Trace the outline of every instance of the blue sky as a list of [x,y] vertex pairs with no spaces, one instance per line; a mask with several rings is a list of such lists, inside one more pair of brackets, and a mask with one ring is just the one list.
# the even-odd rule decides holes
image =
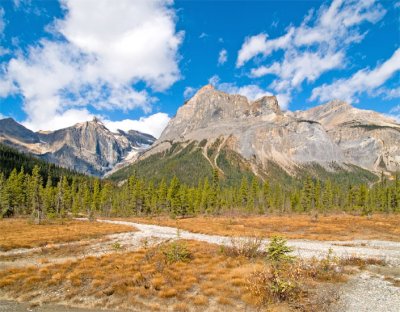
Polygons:
[[281,107],[291,110],[305,109],[337,98],[345,100],[360,108],[371,109],[396,117],[400,116],[400,1],[349,0],[317,1],[239,1],[103,0],[68,0],[56,1],[2,0],[0,4],[0,117],[11,116],[33,130],[57,129],[98,116],[112,129],[136,129],[158,136],[178,108],[203,85],[211,83],[217,88],[230,93],[239,93],[254,99],[263,95],[277,94]]

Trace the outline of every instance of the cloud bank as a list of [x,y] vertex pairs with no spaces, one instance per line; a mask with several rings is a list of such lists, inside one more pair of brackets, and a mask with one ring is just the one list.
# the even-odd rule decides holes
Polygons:
[[21,53],[15,56],[4,66],[0,86],[0,96],[6,96],[16,94],[22,96],[24,103],[23,108],[28,116],[24,123],[34,130],[43,129],[54,129],[64,127],[91,117],[90,108],[101,110],[120,110],[125,111],[140,108],[146,113],[151,113],[152,104],[157,100],[151,93],[166,90],[180,78],[178,63],[178,50],[183,38],[183,32],[176,32],[176,19],[171,0],[156,0],[138,1],[122,0],[118,1],[100,0],[63,0],[61,4],[65,14],[63,18],[54,21],[49,27],[53,39],[42,39],[27,48],[26,53]]
[[[387,11],[375,0],[351,0],[347,1],[341,0],[335,0],[328,6],[324,5],[317,11],[311,10],[304,18],[301,24],[296,27],[291,25],[282,36],[275,38],[269,38],[268,34],[262,33],[248,37],[244,41],[238,53],[236,64],[237,69],[242,67],[253,59],[258,61],[250,65],[250,76],[257,78],[272,74],[275,78],[269,87],[279,93],[284,93],[289,99],[293,91],[300,89],[304,82],[313,83],[323,74],[334,69],[339,69],[346,65],[346,52],[351,45],[361,42],[366,34],[361,31],[361,26],[368,23],[374,24],[381,20]],[[269,61],[272,55],[276,56],[274,62]],[[279,51],[284,52],[280,55],[275,54]]]

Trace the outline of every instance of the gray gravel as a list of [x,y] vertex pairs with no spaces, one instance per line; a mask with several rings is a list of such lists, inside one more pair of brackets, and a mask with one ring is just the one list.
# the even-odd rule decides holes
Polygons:
[[[384,276],[370,270],[352,277],[349,282],[340,288],[340,299],[332,308],[332,312],[379,312],[400,312],[400,289],[383,278],[392,276],[386,272]],[[139,231],[109,235],[107,242],[96,242],[91,246],[88,254],[83,255],[83,257],[90,255],[98,256],[116,251],[112,247],[114,243],[119,243],[125,251],[136,250],[145,245],[149,246],[167,240],[172,240],[180,238],[200,241],[222,245],[231,245],[232,237],[194,233],[170,227],[143,224],[125,221],[103,220],[97,220],[102,222],[126,225],[134,227]],[[399,280],[400,272],[397,272],[400,265],[400,242],[360,240],[350,241],[321,241],[299,240],[289,240],[288,244],[295,248],[295,255],[305,258],[316,257],[324,257],[330,248],[335,256],[342,257],[355,256],[363,258],[376,258],[384,260],[388,265],[389,270],[396,270],[395,278]],[[11,311],[11,312],[34,311],[46,312],[50,311],[69,312],[92,311],[58,306],[46,306],[31,308],[28,304],[0,300],[0,312]],[[36,249],[21,249],[7,252],[0,252],[1,255],[29,254]],[[55,263],[66,259],[54,259]],[[18,265],[18,261],[14,261],[11,266]],[[262,244],[267,245],[269,240],[264,240]],[[25,260],[21,260],[21,265],[26,265]],[[75,259],[79,259],[81,256],[76,255]],[[242,236],[243,240],[249,239]]]
[[380,311],[385,312],[400,312],[400,288],[393,285],[389,282],[385,280],[383,276],[379,276],[372,274],[369,272],[364,272],[352,278],[345,286],[341,288],[339,295],[340,299],[336,306],[333,308],[332,312],[340,312],[344,311],[349,312],[376,312]]
[[[322,241],[300,240],[289,240],[288,244],[295,248],[295,252],[298,256],[303,258],[320,257],[324,257],[330,248],[336,256],[341,257],[357,256],[363,258],[375,258],[384,260],[388,264],[396,266],[400,266],[400,242],[381,241],[375,240],[335,241]],[[194,233],[176,229],[178,228],[143,224],[125,221],[105,220],[98,220],[102,222],[135,226],[140,232],[131,233],[133,239],[151,237],[159,239],[176,239],[179,233],[179,238],[186,239],[195,240],[222,245],[227,245],[231,244],[232,237]],[[264,245],[268,244],[268,240],[263,240]]]

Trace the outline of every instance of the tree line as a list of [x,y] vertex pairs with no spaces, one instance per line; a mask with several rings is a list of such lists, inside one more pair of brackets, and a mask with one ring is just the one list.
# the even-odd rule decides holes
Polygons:
[[207,214],[239,213],[244,214],[295,213],[325,213],[341,211],[366,215],[376,212],[395,213],[400,211],[400,179],[398,175],[391,181],[382,176],[380,181],[369,188],[366,184],[342,186],[329,180],[321,181],[308,177],[302,181],[302,186],[287,188],[279,184],[271,184],[267,181],[261,181],[255,177],[251,179],[244,177],[238,186],[221,186],[219,174],[215,169],[210,180],[206,178],[199,181],[196,186],[188,186],[175,177],[167,182],[164,178],[158,184],[133,175],[122,185],[118,185],[113,182],[84,176],[62,176],[55,180],[50,174],[44,179],[39,166],[35,165],[31,173],[15,169],[7,176],[0,171],[0,211],[2,218],[23,215],[32,215],[38,224],[45,218],[62,218],[72,215],[83,215],[93,218],[97,216],[139,216],[167,214],[174,217]]

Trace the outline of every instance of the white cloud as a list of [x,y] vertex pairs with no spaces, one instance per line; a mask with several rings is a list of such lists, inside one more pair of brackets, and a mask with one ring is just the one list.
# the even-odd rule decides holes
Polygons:
[[105,120],[104,123],[110,130],[115,132],[119,129],[125,131],[132,130],[136,130],[145,133],[150,134],[157,138],[159,137],[169,122],[170,118],[167,114],[163,113],[157,113],[147,117],[142,117],[138,120],[127,119],[119,121],[113,121]]
[[214,75],[209,79],[209,83],[213,85],[217,89],[225,92],[231,94],[238,94],[242,95],[246,97],[250,100],[255,100],[264,96],[269,96],[273,94],[268,91],[263,89],[257,85],[253,84],[239,86],[234,83],[220,82],[220,79],[218,75]]
[[189,86],[185,88],[183,95],[185,100],[190,98],[196,93],[197,89],[198,88],[194,88]]
[[336,98],[350,102],[357,102],[357,98],[356,96],[364,92],[372,92],[377,88],[381,86],[397,72],[400,71],[400,48],[395,51],[395,52],[389,59],[372,70],[364,69],[358,71],[348,79],[340,79],[335,81],[331,84],[324,84],[321,86],[313,89],[310,100],[318,100],[321,102]]
[[31,119],[29,118],[21,123],[26,127],[34,131],[45,130],[56,130],[62,128],[70,127],[79,122],[84,122],[93,119],[94,115],[89,112],[88,110],[84,109],[71,109],[58,113],[53,114],[49,120],[40,118],[41,122],[39,125],[37,122],[37,117],[35,116]]
[[210,78],[209,78],[208,82],[215,87],[217,87],[218,83],[219,85],[220,79],[218,75],[214,75]]
[[267,50],[267,35],[263,33],[257,35],[249,37],[246,38],[244,43],[243,43],[241,48],[238,53],[238,57],[237,59],[236,66],[239,67],[243,66],[244,64],[245,63],[257,55]]
[[390,100],[398,98],[400,98],[400,87],[390,88],[385,87],[381,87],[372,92],[369,94],[375,97],[381,97],[386,100]]
[[400,123],[400,105],[398,105],[394,107],[388,112],[390,113],[384,115],[388,116],[386,117],[393,118],[396,122]]
[[294,53],[292,57],[285,58],[282,63],[276,62],[269,67],[263,66],[253,69],[251,72],[253,77],[260,77],[270,73],[280,77],[282,79],[274,81],[272,85],[276,90],[280,91],[288,87],[298,87],[306,80],[309,82],[313,82],[324,72],[341,66],[344,56],[341,51],[333,54],[329,53],[325,55],[317,52],[315,53],[305,52],[301,54]]
[[[14,93],[21,94],[24,100],[24,109],[28,116],[27,121],[33,128],[57,127],[60,118],[64,113],[79,110],[87,112],[90,105],[99,109],[128,110],[140,107],[147,113],[151,111],[151,105],[156,99],[149,94],[150,90],[161,91],[168,89],[180,76],[178,65],[178,50],[184,34],[175,30],[176,19],[171,0],[132,1],[122,0],[117,2],[108,0],[61,0],[66,14],[63,19],[56,20],[49,28],[54,34],[54,39],[43,39],[28,48],[27,53],[17,55],[11,59],[4,73],[0,89],[2,97]],[[132,86],[139,82],[143,82],[145,87],[139,90]],[[69,118],[80,122],[79,115],[69,113]]]
[[288,32],[285,35],[272,40],[267,40],[268,37],[267,34],[262,33],[258,35],[246,38],[239,52],[238,51],[237,68],[242,66],[251,59],[257,55],[260,54],[267,56],[276,50],[283,49],[288,46],[289,42],[292,38],[294,32],[294,28],[290,28]]
[[[386,12],[376,0],[366,0],[362,1],[354,0],[335,0],[328,6],[322,5],[318,11],[310,11],[298,27],[290,26],[282,36],[270,39],[266,33],[262,33],[246,38],[238,54],[236,66],[241,67],[254,58],[260,57],[251,70],[251,76],[260,77],[269,74],[277,77],[270,86],[274,90],[280,92],[284,91],[289,96],[294,90],[299,89],[304,81],[313,82],[325,72],[346,66],[346,50],[352,44],[360,42],[366,34],[361,32],[360,26],[365,23],[375,23],[382,19]],[[283,51],[282,56],[278,55],[278,61],[268,63],[269,57],[276,51]]]
[[239,94],[244,96],[251,100],[255,100],[264,96],[268,96],[273,95],[268,91],[264,90],[258,86],[253,84],[248,85],[238,86],[236,84],[232,83],[222,83],[218,85],[218,89],[227,93],[232,94]]
[[222,49],[219,53],[218,61],[218,65],[222,65],[227,62],[228,57],[228,53],[226,49]]
[[204,32],[202,32],[199,36],[200,39],[204,39],[204,38],[208,37],[208,34]]

